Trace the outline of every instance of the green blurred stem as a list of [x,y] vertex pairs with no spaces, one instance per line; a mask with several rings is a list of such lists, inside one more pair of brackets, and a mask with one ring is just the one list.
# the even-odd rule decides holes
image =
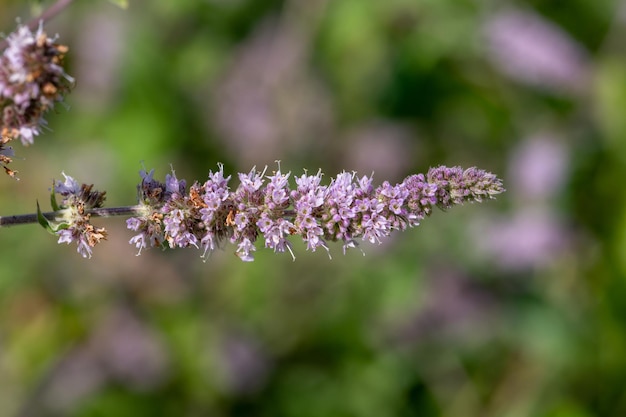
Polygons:
[[62,11],[71,4],[74,0],[58,0],[41,14],[38,18],[33,19],[27,24],[31,30],[35,30],[39,25],[41,21],[45,22],[51,19]]
[[[141,206],[137,205],[133,206],[129,206],[108,208],[97,208],[86,210],[87,213],[94,217],[134,216],[141,213]],[[30,214],[7,216],[0,216],[0,227],[5,227],[25,224],[38,223],[37,214],[35,213]],[[63,210],[58,211],[42,213],[45,218],[51,221],[53,221],[63,215]]]

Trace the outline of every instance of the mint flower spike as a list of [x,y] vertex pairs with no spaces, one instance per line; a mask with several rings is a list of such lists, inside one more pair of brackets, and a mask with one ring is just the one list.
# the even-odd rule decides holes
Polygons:
[[295,189],[290,188],[289,181],[291,173],[282,173],[280,169],[269,174],[252,169],[248,174],[237,174],[241,184],[233,191],[229,186],[230,176],[224,177],[223,165],[219,164],[216,172],[210,171],[207,182],[195,182],[187,191],[185,181],[177,178],[174,172],[167,176],[165,184],[153,179],[153,172],[141,171],[142,183],[138,186],[139,198],[138,215],[127,220],[127,227],[139,233],[129,240],[139,251],[150,246],[195,247],[202,250],[204,257],[227,241],[236,245],[236,255],[244,261],[252,261],[257,239],[262,235],[266,247],[278,252],[288,251],[295,258],[288,236],[299,236],[311,252],[321,247],[328,252],[327,242],[342,241],[344,250],[358,246],[357,238],[378,244],[393,231],[415,226],[423,219],[431,214],[433,205],[444,209],[467,202],[481,202],[505,191],[501,180],[493,174],[477,168],[444,167],[431,168],[427,174],[411,175],[396,186],[386,182],[374,189],[372,176],[357,177],[355,173],[342,172],[325,185],[321,185],[322,175],[321,170],[314,175],[305,174],[295,178]]
[[68,50],[66,46],[57,44],[55,38],[49,38],[43,30],[42,23],[34,34],[27,26],[22,25],[5,39],[7,46],[0,57],[0,103],[2,111],[0,129],[1,136],[0,147],[0,163],[9,175],[14,176],[15,172],[5,166],[12,161],[6,150],[8,141],[20,138],[23,145],[34,144],[34,137],[40,134],[42,128],[46,126],[46,121],[43,117],[46,112],[53,108],[55,103],[62,101],[64,96],[74,84],[74,79],[66,74],[62,66],[64,57]]

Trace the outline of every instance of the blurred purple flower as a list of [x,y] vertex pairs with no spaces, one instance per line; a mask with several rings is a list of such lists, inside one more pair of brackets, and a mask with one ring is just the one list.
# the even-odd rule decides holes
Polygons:
[[217,88],[212,91],[213,101],[210,117],[223,142],[224,149],[244,164],[271,162],[287,152],[296,150],[307,143],[315,143],[318,148],[322,139],[331,137],[328,131],[333,118],[331,105],[325,86],[307,71],[306,59],[309,42],[301,29],[279,20],[266,20],[243,43],[233,58]]
[[220,365],[224,367],[225,376],[223,380],[228,390],[234,393],[241,394],[250,394],[259,391],[263,386],[267,378],[271,365],[267,356],[256,341],[249,337],[232,332],[226,336],[224,341],[221,345]]
[[26,404],[20,415],[70,415],[77,405],[108,383],[121,384],[131,389],[142,391],[153,389],[164,381],[169,371],[169,357],[165,346],[157,333],[128,308],[118,307],[107,313],[92,329],[86,340],[67,350],[55,366],[50,368],[49,372],[35,392],[33,400]]
[[513,152],[509,166],[509,175],[511,183],[511,191],[518,197],[536,200],[544,200],[556,195],[566,179],[569,157],[564,145],[560,142],[558,137],[550,134],[539,134],[522,142]]
[[549,133],[540,133],[527,138],[511,153],[509,167],[511,200],[518,202],[511,218],[491,218],[476,226],[476,234],[481,236],[476,245],[491,256],[494,262],[504,269],[516,271],[544,267],[557,256],[567,250],[572,239],[572,233],[566,227],[563,221],[555,211],[553,202],[566,181],[569,157],[566,149],[557,136]]
[[159,384],[166,376],[169,362],[166,349],[159,337],[157,332],[153,330],[135,314],[127,308],[118,308],[107,315],[103,321],[96,330],[89,344],[89,348],[96,357],[103,370],[108,377],[137,389],[147,389]]
[[487,22],[484,29],[487,45],[488,57],[494,66],[504,74],[518,82],[561,94],[570,94],[584,91],[589,78],[590,64],[586,51],[563,30],[536,13],[520,10],[508,10],[493,15]]
[[426,301],[416,310],[403,315],[396,321],[388,324],[385,328],[383,335],[390,343],[397,345],[416,345],[429,342],[435,339],[455,339],[461,337],[466,342],[471,339],[483,337],[482,329],[492,328],[499,318],[499,306],[494,297],[486,290],[469,277],[449,267],[437,268],[428,273],[426,287],[419,289],[420,296]]
[[33,144],[33,138],[40,133],[40,127],[46,125],[42,115],[52,108],[55,102],[62,100],[64,95],[70,88],[75,80],[64,72],[62,65],[64,56],[69,48],[55,43],[55,39],[48,38],[41,25],[34,34],[27,26],[21,26],[6,38],[8,46],[3,52],[0,58],[0,99],[2,103],[2,136],[19,137],[24,145]]
[[81,88],[74,93],[73,102],[78,103],[81,108],[90,107],[92,112],[96,112],[100,109],[104,110],[105,106],[115,97],[121,85],[123,78],[120,74],[124,60],[124,48],[128,45],[127,41],[132,19],[125,19],[104,3],[96,2],[76,23],[75,33],[80,34],[73,39],[73,58],[72,67],[75,72],[76,77],[80,82]]
[[483,225],[480,230],[481,239],[477,239],[477,245],[489,254],[500,267],[510,270],[521,270],[545,267],[568,248],[572,237],[559,218],[544,209],[527,209],[518,213],[511,219],[490,219],[488,225]]
[[11,161],[12,151],[5,145],[12,140],[20,138],[23,145],[30,145],[46,123],[43,115],[54,107],[55,102],[62,101],[74,82],[73,78],[66,74],[62,66],[64,57],[68,50],[66,46],[55,43],[55,39],[48,38],[41,25],[34,34],[27,26],[21,26],[6,38],[7,46],[0,57],[0,135],[0,164],[8,175],[15,177],[16,172],[6,167]]

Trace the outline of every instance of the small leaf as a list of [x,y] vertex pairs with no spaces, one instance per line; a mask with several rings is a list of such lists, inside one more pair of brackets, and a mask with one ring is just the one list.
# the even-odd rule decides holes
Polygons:
[[123,9],[127,9],[129,4],[128,1],[129,0],[108,0],[112,3]]
[[40,209],[40,207],[38,201],[37,202],[37,219],[40,225],[45,229],[51,233],[55,233],[54,232],[53,228],[50,222],[43,214]]
[[56,195],[53,186],[52,191],[50,197],[50,203],[53,211],[59,211],[60,209],[60,208],[56,200]]

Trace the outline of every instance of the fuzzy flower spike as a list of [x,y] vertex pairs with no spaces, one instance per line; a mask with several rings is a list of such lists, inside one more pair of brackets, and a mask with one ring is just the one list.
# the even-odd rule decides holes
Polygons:
[[291,189],[289,183],[290,173],[282,173],[279,169],[270,175],[255,170],[239,175],[240,185],[232,191],[228,184],[231,177],[224,177],[223,166],[219,164],[217,172],[210,172],[207,182],[193,184],[187,192],[185,182],[177,179],[173,171],[164,184],[153,179],[153,172],[142,171],[142,181],[139,187],[140,214],[127,220],[127,227],[139,233],[129,241],[140,250],[149,246],[192,247],[199,248],[205,256],[226,241],[236,245],[236,255],[244,261],[252,261],[257,239],[262,236],[266,247],[278,252],[292,251],[288,236],[299,236],[306,244],[307,250],[328,249],[327,242],[342,241],[344,250],[357,246],[357,239],[378,243],[392,232],[415,226],[431,213],[434,206],[444,209],[467,202],[477,202],[493,198],[504,191],[502,181],[492,174],[476,168],[444,167],[431,168],[427,174],[411,175],[396,186],[386,182],[377,187],[372,186],[372,178],[344,172],[332,179],[328,185],[321,185],[322,175],[321,171],[314,175],[305,174],[295,178],[296,188]]
[[64,96],[71,88],[74,82],[73,78],[66,74],[62,66],[64,57],[68,50],[66,46],[57,44],[54,39],[47,36],[41,25],[34,34],[27,26],[21,26],[6,38],[7,46],[0,57],[0,93],[1,121],[0,162],[10,176],[14,176],[14,172],[5,166],[11,161],[11,150],[6,145],[9,141],[20,138],[23,145],[30,145],[46,123],[43,115],[53,107],[55,103],[62,101]]

